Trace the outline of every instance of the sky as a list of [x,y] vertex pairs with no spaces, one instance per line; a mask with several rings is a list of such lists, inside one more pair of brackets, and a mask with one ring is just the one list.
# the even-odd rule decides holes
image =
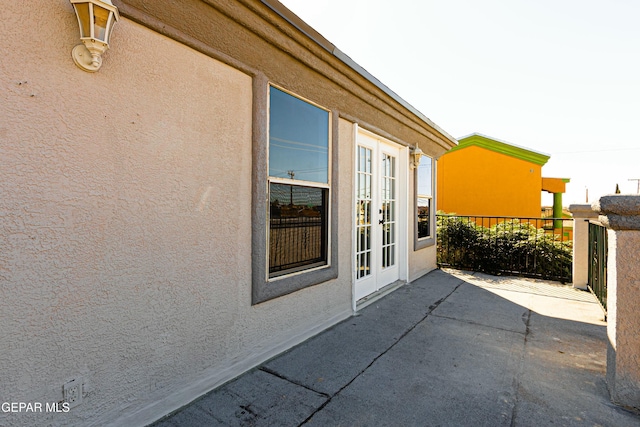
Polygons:
[[[476,132],[550,155],[550,159],[543,169],[543,176],[571,178],[562,204],[584,203],[596,201],[600,196],[614,193],[617,184],[623,194],[636,194],[640,177],[640,65],[640,0],[631,0],[280,0],[283,4],[393,91],[456,139]],[[542,203],[552,205],[552,196],[545,195]]]

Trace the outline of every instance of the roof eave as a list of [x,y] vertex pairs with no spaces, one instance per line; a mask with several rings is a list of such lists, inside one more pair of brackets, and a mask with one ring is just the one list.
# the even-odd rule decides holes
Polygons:
[[283,18],[314,42],[329,52],[335,57],[351,68],[390,97],[443,136],[454,146],[458,145],[458,140],[449,134],[418,110],[367,71],[325,38],[319,33],[278,1],[274,0],[261,0],[261,2]]
[[549,155],[490,137],[478,133],[474,133],[458,139],[459,143],[457,147],[452,148],[451,151],[456,151],[469,146],[476,146],[522,160],[542,166],[546,164],[550,157]]

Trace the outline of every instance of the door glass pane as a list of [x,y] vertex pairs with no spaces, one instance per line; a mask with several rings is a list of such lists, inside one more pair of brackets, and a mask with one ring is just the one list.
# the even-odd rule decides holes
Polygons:
[[386,246],[388,242],[388,224],[384,224],[382,227],[382,242],[383,246]]
[[395,244],[396,242],[396,229],[395,224],[394,224],[390,231],[390,242]]
[[371,236],[372,207],[371,202],[371,184],[372,180],[370,159],[371,161],[371,149],[360,146],[357,151],[358,158],[356,162],[358,170],[357,175],[356,184],[358,188],[356,188],[356,233],[357,247],[356,260],[357,272],[356,277],[359,279],[371,275],[372,273],[370,264],[372,247]]
[[391,199],[395,199],[396,197],[395,191],[396,193],[395,184],[395,179],[390,179],[390,185],[389,183],[390,188],[389,193],[389,198]]
[[371,202],[369,201],[365,201],[364,204],[364,223],[368,225],[372,224],[371,223]]
[[396,187],[397,183],[396,176],[396,158],[388,154],[382,154],[381,173],[381,209],[382,213],[381,217],[383,221],[381,245],[382,243],[382,257],[381,262],[382,268],[393,266],[397,262],[395,261],[396,209]]
[[385,197],[385,196],[387,192],[387,186],[386,188],[387,183],[385,178],[382,178],[381,181],[380,189],[381,199],[384,200],[388,197]]
[[387,247],[385,246],[383,246],[382,251],[382,258],[381,256],[382,266],[383,268],[387,266]]
[[369,252],[368,251],[365,255],[365,264],[366,268],[365,275],[367,275],[367,276],[371,274],[371,253]]

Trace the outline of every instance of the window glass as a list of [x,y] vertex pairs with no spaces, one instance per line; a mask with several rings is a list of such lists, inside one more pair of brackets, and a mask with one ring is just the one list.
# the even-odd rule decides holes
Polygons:
[[281,178],[292,178],[297,180],[328,183],[328,163],[329,113],[326,111],[271,86],[270,95],[269,150],[269,176]]
[[273,277],[282,272],[296,271],[304,267],[326,264],[327,254],[327,189],[271,183],[270,191],[269,275]]
[[421,161],[418,167],[418,194],[423,196],[432,197],[432,158],[423,155]]
[[[269,127],[269,195],[268,273],[270,278],[328,264],[328,253],[329,147],[329,112],[271,86],[270,92]],[[301,184],[294,183],[299,180]]]
[[417,210],[417,234],[419,239],[424,238],[431,237],[432,213],[432,197],[433,193],[432,170],[433,163],[432,159],[423,155],[417,170],[417,198],[416,202]]

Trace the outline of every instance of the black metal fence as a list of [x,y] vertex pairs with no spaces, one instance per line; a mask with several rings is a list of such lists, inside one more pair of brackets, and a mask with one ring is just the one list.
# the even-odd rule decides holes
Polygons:
[[605,227],[597,223],[589,222],[589,259],[588,282],[588,288],[595,295],[602,306],[606,315],[607,307],[607,258],[608,254],[607,231]]
[[294,218],[274,218],[270,220],[269,243],[269,273],[274,274],[326,261],[326,239],[324,230],[327,222],[321,217],[296,217]]
[[439,214],[437,218],[437,261],[439,266],[472,270],[498,275],[503,274],[555,280],[567,283],[571,282],[572,262],[573,220],[556,218],[529,218],[466,216]]

